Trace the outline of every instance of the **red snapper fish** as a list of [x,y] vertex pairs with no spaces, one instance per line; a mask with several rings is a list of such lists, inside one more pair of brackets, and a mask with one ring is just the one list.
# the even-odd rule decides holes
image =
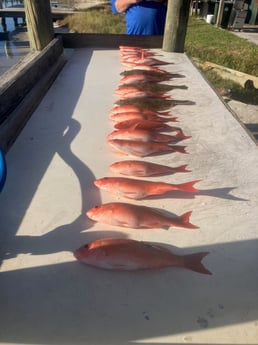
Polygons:
[[110,170],[114,172],[114,173],[118,173],[123,175],[130,176],[142,177],[157,176],[177,173],[182,172],[182,173],[187,172],[191,172],[191,170],[187,170],[187,165],[183,165],[176,167],[172,167],[154,163],[145,161],[133,160],[126,160],[120,161],[114,163],[109,166]]
[[126,113],[131,112],[139,112],[144,114],[148,114],[162,116],[166,116],[170,115],[170,112],[168,111],[164,111],[162,112],[156,111],[149,109],[140,107],[133,105],[115,105],[110,111],[109,116],[111,117],[116,114]]
[[168,192],[173,191],[178,191],[190,193],[196,193],[200,191],[194,187],[195,182],[196,183],[201,181],[197,180],[185,183],[177,184],[173,184],[162,182],[151,181],[134,179],[130,178],[122,177],[103,177],[105,178],[96,179],[94,182],[95,186],[110,193],[130,199],[140,200],[150,196],[157,195],[162,195]]
[[152,66],[144,64],[139,64],[131,66],[130,66],[133,70],[146,71],[153,72],[159,74],[169,75],[170,74],[166,71],[156,66]]
[[148,156],[153,154],[157,154],[173,152],[177,152],[186,154],[187,152],[185,150],[185,146],[175,145],[169,145],[165,143],[153,142],[147,142],[128,140],[123,140],[115,139],[113,140],[108,140],[108,143],[117,150],[123,153],[136,156],[143,157]]
[[153,57],[144,57],[143,55],[143,57],[136,59],[138,58],[135,58],[134,63],[137,65],[142,65],[142,64],[151,66],[160,65],[166,65],[173,64],[173,62],[169,62],[157,59]]
[[121,60],[132,57],[136,57],[140,58],[144,56],[147,57],[151,57],[155,55],[156,55],[156,53],[152,51],[151,51],[141,48],[142,49],[134,50],[130,49],[126,49],[120,50],[120,54]]
[[140,53],[143,49],[142,47],[138,46],[133,46],[123,45],[119,45],[119,50],[122,51],[140,51]]
[[146,142],[153,142],[174,143],[190,138],[189,136],[185,136],[183,132],[181,131],[176,131],[177,135],[171,135],[160,133],[156,131],[153,131],[141,129],[136,129],[132,127],[131,128],[125,129],[116,130],[112,132],[107,136],[107,140],[121,139],[122,140],[130,140]]
[[174,78],[180,76],[177,74],[168,72],[168,71],[163,70],[156,66],[139,65],[139,66],[140,67],[136,66],[130,69],[124,70],[124,71],[120,73],[120,75],[125,76],[136,74],[140,74],[149,75],[162,78],[163,77],[167,78],[167,80],[174,79]]
[[[127,90],[124,90],[119,96],[120,99],[123,100],[127,100],[133,98],[133,99],[142,98],[155,98],[166,99],[170,100],[171,98],[171,97],[162,93],[154,92],[146,90],[141,90],[137,88],[130,87],[130,91],[128,86]],[[123,89],[125,89],[124,87]]]
[[134,119],[141,120],[146,120],[164,122],[177,122],[177,118],[175,117],[171,117],[165,116],[167,117],[162,117],[158,115],[154,114],[143,113],[139,112],[124,112],[122,113],[121,113],[110,115],[110,119],[115,122],[120,122]]
[[138,73],[139,74],[134,74],[126,76],[125,76],[120,80],[119,85],[132,85],[136,83],[156,82],[166,81],[172,79],[167,77],[146,75]]
[[[149,97],[154,97],[165,98],[169,97],[164,93],[171,90],[166,89],[166,90],[160,88],[159,90],[150,90],[150,85],[149,87],[144,86],[142,87],[138,85],[137,86],[133,85],[126,85],[122,86],[119,86],[116,90],[115,88],[114,94],[120,97],[121,98],[133,95],[137,95],[134,97],[138,97],[138,94],[146,94],[151,96]],[[146,97],[148,96],[143,96]]]
[[201,262],[203,258],[209,254],[209,252],[201,252],[184,255],[175,254],[165,247],[159,244],[151,243],[129,239],[117,238],[103,238],[86,244],[74,251],[74,255],[77,260],[87,265],[102,269],[122,271],[129,271],[159,269],[170,267],[178,267],[183,268],[204,274],[212,274]]
[[139,56],[143,56],[141,55],[144,54],[144,56],[151,56],[156,55],[156,53],[145,48],[144,48],[137,46],[128,46],[122,45],[120,46],[119,47],[120,53],[121,55],[126,54],[124,55],[135,53]]
[[143,120],[135,119],[129,119],[131,120],[120,121],[122,122],[118,122],[113,126],[117,129],[121,129],[132,128],[137,129],[156,130],[161,130],[174,131],[178,129],[178,127],[174,127],[170,126],[164,122],[160,121]]
[[140,229],[151,228],[165,228],[172,227],[191,229],[198,229],[199,227],[195,225],[190,223],[189,219],[192,213],[192,211],[187,212],[180,216],[170,215],[165,214],[160,210],[145,206],[119,202],[113,202],[109,203],[103,204],[94,207],[88,210],[85,214],[92,220],[98,222],[115,226],[130,228]]
[[135,56],[128,57],[123,58],[122,63],[124,65],[129,67],[141,65],[155,66],[158,65],[165,65],[172,64],[172,62],[168,62],[164,61],[151,57],[147,57],[143,56],[141,57],[134,55]]

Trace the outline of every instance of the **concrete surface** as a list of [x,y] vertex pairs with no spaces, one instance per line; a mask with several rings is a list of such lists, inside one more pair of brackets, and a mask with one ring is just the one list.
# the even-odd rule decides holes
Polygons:
[[230,108],[245,127],[256,142],[258,145],[258,105],[252,105],[243,103],[235,100],[229,99],[226,97],[224,97],[225,102],[227,103]]
[[258,44],[258,25],[255,26],[245,25],[242,30],[231,30],[231,32],[240,37],[249,41],[253,43]]
[[[180,127],[193,138],[184,141],[189,155],[176,153],[146,158],[144,159],[169,165],[188,164],[192,173],[165,176],[166,182],[177,183],[200,179],[198,186],[202,191],[197,195],[176,194],[160,198],[134,202],[180,214],[192,210],[191,222],[201,227],[197,230],[169,229],[133,230],[93,223],[85,215],[85,211],[100,203],[122,200],[97,190],[93,184],[95,178],[111,175],[107,166],[114,161],[127,158],[112,151],[106,142],[106,136],[113,128],[108,119],[108,113],[117,99],[113,94],[118,85],[122,69],[118,50],[83,49],[76,50],[39,106],[7,155],[8,177],[5,188],[0,196],[1,246],[0,323],[0,344],[81,344],[94,345],[162,344],[256,344],[258,333],[258,230],[258,148],[243,128],[208,85],[185,55],[161,52],[159,58],[175,64],[166,66],[167,70],[185,75],[170,82],[175,85],[186,85],[188,90],[176,89],[170,92],[175,99],[193,101],[193,105],[177,105],[170,110],[178,118]],[[181,269],[168,269],[151,272],[108,272],[81,265],[73,258],[72,251],[87,242],[98,238],[111,236],[125,237],[161,243],[181,253],[204,251],[210,252],[203,262],[214,275],[208,276]],[[163,176],[155,180],[164,180]]]

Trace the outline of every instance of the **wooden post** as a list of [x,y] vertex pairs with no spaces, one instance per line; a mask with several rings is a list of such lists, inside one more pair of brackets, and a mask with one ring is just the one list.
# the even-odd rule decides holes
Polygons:
[[163,41],[163,45],[162,50],[172,52],[177,52],[181,53],[184,52],[185,38],[187,29],[187,25],[189,16],[190,6],[191,0],[168,0],[168,4],[165,28]]
[[223,14],[224,6],[224,0],[220,0],[219,3],[218,11],[217,15],[216,24],[217,27],[221,27],[221,23]]
[[50,2],[49,0],[26,0],[24,1],[28,35],[30,42],[30,47],[35,50],[40,51],[54,38],[54,34],[51,11]]

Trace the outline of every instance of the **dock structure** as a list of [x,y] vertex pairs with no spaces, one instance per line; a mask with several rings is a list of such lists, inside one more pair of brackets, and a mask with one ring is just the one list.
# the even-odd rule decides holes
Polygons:
[[[4,32],[5,30],[6,32],[6,18],[13,18],[15,26],[17,26],[18,20],[18,18],[22,18],[25,23],[25,10],[24,6],[20,5],[15,5],[13,6],[4,8],[0,8],[0,20],[2,24]],[[51,7],[52,20],[56,20],[61,19],[68,15],[72,15],[79,12],[79,11],[69,8]]]
[[[16,6],[8,7],[0,9],[0,17],[3,18],[8,18],[6,17],[15,18],[25,18],[25,10],[24,6],[20,5],[14,5]],[[68,15],[72,15],[76,13],[78,13],[78,11],[72,9],[66,8],[58,8],[52,7],[51,10],[52,15],[53,19],[59,19],[64,17]]]

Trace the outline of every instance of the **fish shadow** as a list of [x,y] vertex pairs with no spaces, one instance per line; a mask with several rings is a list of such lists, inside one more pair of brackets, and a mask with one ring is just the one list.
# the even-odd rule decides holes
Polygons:
[[249,199],[247,199],[235,196],[229,193],[238,188],[236,187],[225,187],[223,188],[210,189],[204,190],[200,190],[200,192],[196,195],[204,196],[208,196],[230,200],[241,201],[249,201]]
[[181,100],[158,98],[154,98],[146,97],[144,98],[132,98],[124,100],[120,99],[115,102],[116,105],[133,105],[141,107],[158,111],[163,111],[175,106],[180,105],[194,105],[197,103],[196,102],[189,100]]
[[196,103],[196,102],[189,100],[178,100],[174,99],[173,101],[172,99],[172,106],[181,105],[195,105]]
[[128,154],[128,156],[137,157],[143,158],[144,157],[150,157],[163,156],[169,154],[189,154],[189,153],[185,151],[186,152],[179,152],[175,150],[176,151],[170,151],[158,152],[154,152],[143,156],[139,156],[131,154]]
[[171,73],[171,77],[174,78],[185,78],[185,75],[178,73]]
[[226,187],[224,188],[211,189],[203,190],[199,190],[199,192],[195,192],[175,191],[171,191],[161,195],[155,195],[146,197],[140,200],[149,200],[168,199],[194,199],[195,197],[202,196],[208,196],[222,199],[238,201],[248,201],[248,199],[243,198],[235,196],[231,194],[230,193],[238,187]]

